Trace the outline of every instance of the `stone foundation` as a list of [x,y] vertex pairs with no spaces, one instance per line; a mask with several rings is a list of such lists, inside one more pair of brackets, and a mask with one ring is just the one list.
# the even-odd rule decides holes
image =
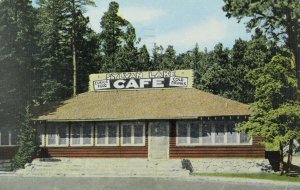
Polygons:
[[273,172],[272,168],[268,160],[266,159],[239,159],[219,158],[218,159],[212,158],[204,158],[202,159],[189,159],[192,165],[194,174],[195,173],[269,173]]

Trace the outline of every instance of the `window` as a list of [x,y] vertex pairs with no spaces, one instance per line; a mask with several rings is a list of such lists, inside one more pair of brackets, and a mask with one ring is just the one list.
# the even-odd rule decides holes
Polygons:
[[9,145],[9,129],[8,128],[5,128],[1,129],[1,145]]
[[233,144],[237,143],[237,134],[238,134],[235,129],[235,126],[233,125],[227,125],[227,143],[229,144]]
[[190,139],[191,137],[190,142],[192,144],[199,144],[200,136],[200,130],[198,125],[194,123],[191,123],[190,128]]
[[199,126],[202,127],[202,137],[201,135],[203,143],[204,144],[212,144],[212,125],[208,125],[204,124],[206,125]]
[[93,145],[93,124],[91,123],[79,122],[81,123],[72,123],[71,126],[71,145],[76,146],[86,146]]
[[119,143],[119,128],[118,123],[96,123],[96,145],[101,146],[117,146]]
[[18,129],[11,129],[10,134],[11,132],[11,137],[10,141],[11,143],[9,144],[13,145],[16,145],[18,143],[18,139],[19,131]]
[[18,129],[8,128],[0,128],[0,146],[13,146],[17,144],[18,136]]
[[[49,146],[68,146],[68,124],[64,123],[49,123],[48,122],[47,127],[46,144]],[[41,128],[40,135],[41,137],[39,138],[43,138],[42,131],[42,129]],[[41,142],[43,142],[43,139],[41,139]]]
[[227,132],[226,131],[227,136],[227,144],[251,144],[251,138],[244,132],[238,133],[236,130],[236,125],[234,124],[230,124],[226,126]]
[[215,144],[222,144],[224,143],[225,131],[224,125],[216,125],[215,128]]
[[240,139],[240,143],[243,144],[248,144],[249,143],[251,139],[246,133],[243,132],[239,134]]
[[185,144],[187,143],[188,133],[188,124],[186,123],[180,123],[178,126],[178,143],[181,144]]
[[124,146],[144,146],[145,144],[145,124],[143,123],[138,122],[134,123],[123,123],[122,126],[122,130],[121,145]]
[[176,141],[177,145],[213,145],[240,144],[251,144],[251,139],[244,133],[240,133],[236,132],[235,128],[236,128],[234,124],[230,125],[226,125],[212,122],[211,123],[189,122],[177,122],[177,136]]
[[41,146],[44,146],[45,144],[44,140],[45,134],[45,130],[44,126],[38,126],[36,127],[37,135],[37,139],[36,139],[38,144]]

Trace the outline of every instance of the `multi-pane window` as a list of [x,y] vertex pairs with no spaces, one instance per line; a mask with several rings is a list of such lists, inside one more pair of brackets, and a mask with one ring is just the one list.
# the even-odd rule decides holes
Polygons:
[[119,142],[119,128],[118,123],[96,123],[96,127],[95,125],[96,131],[96,145],[103,146],[117,146]]
[[200,131],[198,125],[194,123],[191,123],[190,126],[190,143],[193,144],[199,144],[200,140],[199,142],[200,139],[199,137],[200,135]]
[[224,143],[225,135],[225,130],[224,125],[215,125],[215,144],[222,144]]
[[18,130],[15,128],[0,128],[0,146],[12,146],[17,144],[18,136]]
[[198,122],[177,122],[177,145],[209,145],[244,144],[250,144],[251,139],[244,133],[240,133],[236,132],[235,128],[236,128],[234,124],[229,124],[223,125],[225,124],[211,123],[206,123],[206,124]]
[[187,143],[188,135],[188,127],[189,129],[188,123],[179,123],[178,126],[178,130],[177,128],[178,132],[177,134],[178,138],[178,144],[185,144]]
[[7,128],[2,128],[1,131],[1,145],[9,145],[9,129]]
[[202,125],[202,128],[201,125],[198,125],[198,127],[201,132],[199,138],[203,137],[202,138],[203,145],[204,144],[212,144],[212,126],[210,125]]
[[[46,137],[46,144],[49,146],[67,146],[69,137],[68,136],[68,129],[69,131],[68,124],[66,123],[49,123],[47,124]],[[43,138],[43,135],[40,137]],[[40,141],[43,142],[43,141],[44,140]]]
[[238,134],[235,129],[236,129],[235,126],[236,125],[227,125],[227,143],[229,144],[233,144],[237,143],[237,138]]
[[123,123],[121,127],[122,131],[121,145],[126,146],[141,146],[145,145],[145,127],[144,123],[138,122],[134,123]]
[[93,124],[88,122],[79,122],[77,123],[72,123],[71,126],[71,145],[76,146],[86,146],[93,145]]
[[38,145],[43,146],[45,145],[44,138],[45,134],[45,130],[44,126],[37,126],[36,129],[37,134],[36,138]]

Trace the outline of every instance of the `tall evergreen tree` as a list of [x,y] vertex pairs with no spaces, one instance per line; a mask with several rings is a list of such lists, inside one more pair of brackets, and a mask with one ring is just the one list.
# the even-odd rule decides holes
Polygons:
[[166,49],[163,55],[162,61],[160,66],[159,64],[159,69],[162,70],[174,70],[179,67],[176,64],[176,52],[173,47],[174,46],[169,45]]
[[139,70],[138,55],[138,50],[135,46],[138,42],[136,38],[135,28],[129,23],[128,23],[127,27],[127,31],[124,32],[121,46],[117,51],[115,55],[114,63],[116,68],[116,71],[120,72],[125,71],[137,71]]
[[[89,5],[95,5],[95,3],[91,0],[71,0],[71,38],[72,54],[73,74],[73,95],[74,97],[77,93],[77,47],[78,31],[81,26],[81,24],[80,26],[82,19],[80,18],[84,18],[82,14],[82,11],[85,11],[84,6]],[[86,23],[84,23],[85,25],[86,28]]]
[[146,71],[151,70],[151,65],[149,52],[148,51],[146,45],[143,45],[140,49],[139,47],[138,54],[138,70],[141,71]]
[[[83,68],[83,65],[91,65],[95,57],[91,56],[92,54],[96,54],[97,43],[97,39],[90,28],[88,26],[89,19],[83,16],[85,5],[93,3],[90,1],[77,1],[51,0],[39,0],[39,23],[38,27],[41,34],[39,45],[41,49],[41,63],[40,67],[41,77],[40,102],[42,103],[64,99],[71,96],[75,92],[78,87],[76,83],[77,77],[79,83],[86,82],[90,69]],[[86,89],[80,84],[79,92],[80,92]],[[79,69],[81,73],[79,77],[75,76]],[[96,68],[96,66],[92,66],[91,68]]]
[[154,44],[154,46],[152,50],[153,57],[151,63],[152,61],[152,70],[159,70],[161,65],[162,65],[163,56],[163,52],[164,48],[160,45],[159,47],[157,44]]
[[201,89],[217,94],[227,97],[229,97],[231,93],[228,93],[232,88],[233,83],[232,76],[230,73],[232,71],[232,67],[229,60],[230,59],[229,54],[229,49],[226,48],[224,49],[222,44],[220,43],[215,46],[213,51],[209,53],[207,61],[208,61],[207,65],[209,65],[206,71],[201,77],[199,84],[200,89]]
[[0,68],[0,125],[14,127],[19,119],[20,114],[23,110],[26,104],[31,103],[34,96],[35,77],[36,57],[36,53],[38,52],[36,42],[36,13],[32,5],[30,0],[1,0],[0,5]]
[[[113,1],[109,5],[108,11],[104,13],[104,15],[101,19],[100,25],[102,29],[100,34],[101,42],[101,50],[103,53],[103,60],[104,62],[102,68],[102,72],[114,72],[123,70],[127,68],[127,64],[120,64],[119,60],[120,56],[124,58],[126,56],[125,49],[121,49],[123,45],[126,44],[129,51],[132,50],[133,43],[131,45],[129,41],[135,39],[135,33],[134,29],[128,21],[118,15],[119,5],[118,3]],[[129,52],[134,53],[135,52]],[[131,60],[126,60],[129,61]]]

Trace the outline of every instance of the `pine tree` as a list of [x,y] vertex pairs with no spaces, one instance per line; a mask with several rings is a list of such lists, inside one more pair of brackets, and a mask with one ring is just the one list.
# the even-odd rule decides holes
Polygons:
[[140,49],[139,47],[138,54],[138,69],[136,70],[141,71],[146,71],[151,70],[151,65],[149,52],[148,51],[146,45],[143,45]]
[[31,102],[36,94],[34,93],[37,79],[35,77],[36,72],[35,71],[37,61],[36,56],[38,52],[37,47],[36,17],[36,13],[29,0],[4,0],[0,2],[0,68],[0,116],[1,126],[7,126],[11,127],[16,126],[16,121],[19,119],[20,115],[26,104]]
[[33,158],[35,158],[37,153],[38,145],[36,139],[36,130],[32,127],[31,122],[31,116],[29,108],[29,106],[27,106],[24,111],[24,113],[21,118],[19,125],[19,130],[20,132],[18,142],[18,149],[15,156],[13,160],[13,168],[16,169],[20,168],[24,168],[25,164],[31,162]]
[[118,3],[113,1],[109,4],[109,8],[102,18],[100,23],[102,30],[100,34],[101,44],[101,51],[103,55],[102,57],[104,64],[102,65],[101,72],[109,72],[132,71],[137,71],[139,68],[137,60],[138,58],[138,49],[134,46],[140,42],[136,37],[135,29],[130,23],[130,22],[123,18],[118,15],[119,5]]
[[[92,1],[75,1],[53,0],[39,0],[39,23],[38,27],[41,34],[39,45],[42,50],[41,55],[41,63],[40,68],[41,76],[40,103],[44,103],[59,100],[65,99],[77,93],[78,83],[77,85],[76,79],[80,84],[79,93],[87,88],[83,88],[81,82],[86,82],[87,80],[90,69],[84,68],[83,64],[91,66],[91,63],[96,58],[90,55],[96,54],[98,40],[88,26],[89,19],[83,16],[85,6],[92,4]],[[80,75],[78,78],[77,74],[80,70]],[[93,65],[91,68],[95,68]]]
[[157,44],[154,44],[154,46],[152,50],[153,57],[151,63],[152,61],[152,70],[159,70],[161,65],[162,65],[163,53],[164,48],[160,45],[159,47]]
[[163,55],[162,62],[160,66],[160,69],[165,70],[173,70],[177,69],[178,66],[176,64],[176,52],[173,47],[174,46],[169,45],[166,49]]

